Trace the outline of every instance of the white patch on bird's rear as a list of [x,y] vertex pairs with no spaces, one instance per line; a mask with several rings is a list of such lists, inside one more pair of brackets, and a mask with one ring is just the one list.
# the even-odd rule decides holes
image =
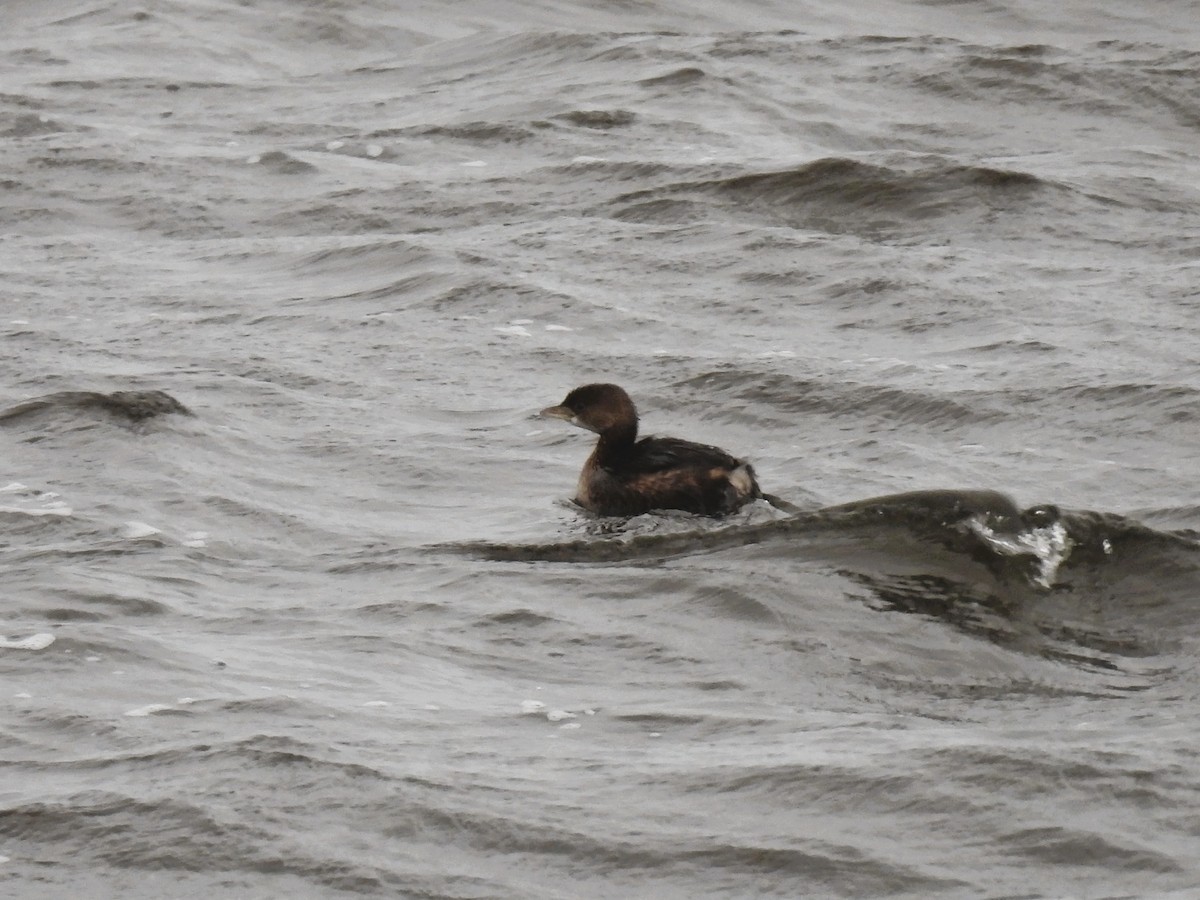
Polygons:
[[729,482],[734,488],[738,494],[744,496],[753,493],[754,481],[746,465],[741,465],[729,473],[728,478]]

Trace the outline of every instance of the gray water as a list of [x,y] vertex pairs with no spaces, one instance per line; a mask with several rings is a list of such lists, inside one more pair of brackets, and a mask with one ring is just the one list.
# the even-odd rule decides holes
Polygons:
[[[1200,448],[1200,23],[1194,3],[874,2],[639,4],[233,0],[9,1],[0,12],[0,422],[0,894],[7,897],[818,898],[1200,897]],[[645,430],[713,443],[752,460],[764,488],[811,512],[790,519],[761,501],[720,522],[669,514],[597,521],[569,503],[591,436],[534,414],[591,380],[621,383],[639,404]],[[885,493],[983,488],[1064,510],[1053,527],[1005,537],[981,520],[905,506],[846,516],[821,509]],[[104,394],[166,391],[158,416]]]

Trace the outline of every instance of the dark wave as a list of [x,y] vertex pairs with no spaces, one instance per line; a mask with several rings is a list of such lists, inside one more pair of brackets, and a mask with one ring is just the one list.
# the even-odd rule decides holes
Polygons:
[[833,232],[875,232],[891,230],[911,232],[913,220],[1028,212],[1041,197],[1071,194],[1071,189],[1026,172],[955,163],[945,160],[923,160],[911,168],[871,163],[833,156],[783,170],[718,176],[695,181],[679,182],[621,195],[608,202],[609,213],[620,220],[663,221],[647,215],[667,201],[698,203],[723,214],[738,213],[774,223]]
[[1013,533],[1062,521],[1068,528],[1072,550],[1065,564],[1078,567],[1113,561],[1116,556],[1129,560],[1153,554],[1170,555],[1188,572],[1200,571],[1200,541],[1193,532],[1161,531],[1121,515],[1082,511],[1063,512],[1053,505],[1041,504],[1022,509],[1008,496],[992,490],[929,490],[882,496],[797,513],[789,517],[762,523],[670,533],[620,534],[612,538],[588,538],[540,544],[464,543],[435,548],[502,561],[595,563],[599,562],[651,560],[721,551],[735,547],[766,543],[802,549],[804,539],[836,532],[900,528],[911,535],[968,554],[987,549],[976,536],[957,527],[972,517],[979,517],[997,534]]
[[[1059,409],[1073,417],[1090,413],[1110,421],[1114,415],[1124,415],[1157,426],[1185,428],[1200,420],[1200,390],[1185,384],[1157,383],[1077,384],[1051,388],[1002,389],[991,391],[927,391],[802,377],[734,368],[700,374],[675,383],[674,387],[701,392],[706,399],[719,398],[727,408],[751,408],[760,420],[776,419],[790,427],[799,415],[853,416],[859,419],[872,418],[891,424],[921,425],[928,427],[998,424],[1022,418],[1021,410],[1029,408]],[[1005,344],[1002,350],[1037,353],[1054,350],[1041,342],[1023,342],[1018,348]]]
[[195,415],[189,409],[169,394],[159,390],[144,391],[118,391],[110,393],[87,391],[66,391],[32,399],[0,411],[0,425],[7,425],[44,413],[66,412],[73,413],[103,413],[113,417],[133,422],[141,422],[160,415],[175,414],[189,416]]
[[40,136],[84,129],[65,125],[45,115],[30,113],[25,113],[13,117],[7,126],[0,129],[0,137],[15,139]]
[[103,621],[117,618],[165,615],[174,610],[166,603],[147,597],[118,594],[113,592],[87,591],[65,587],[57,590],[56,601],[59,605],[50,609],[41,610],[40,614],[50,621]]
[[[1001,493],[977,490],[938,490],[884,496],[800,513],[779,521],[672,533],[628,533],[612,537],[536,544],[468,543],[439,548],[495,561],[652,564],[754,546],[757,558],[829,568],[863,589],[879,609],[934,617],[964,632],[999,645],[1096,670],[1118,672],[1126,659],[1152,656],[1184,634],[1198,633],[1192,606],[1200,576],[1200,542],[1194,535],[1159,531],[1119,515],[1062,511],[1048,504],[1022,509]],[[1097,605],[1107,610],[1102,617],[1078,614]],[[1111,687],[1115,690],[1137,689],[1133,683]]]
[[1171,51],[1155,46],[1129,47],[1127,59],[1108,51],[1105,65],[1096,65],[1092,59],[1042,44],[999,48],[965,45],[914,79],[915,86],[953,99],[995,103],[1020,103],[1090,115],[1132,117],[1192,128],[1200,126],[1200,108],[1195,99],[1200,88],[1200,66],[1194,51]]
[[384,871],[353,865],[332,856],[310,855],[292,844],[287,835],[256,825],[249,825],[203,803],[171,797],[142,798],[112,791],[94,791],[74,794],[62,801],[32,802],[0,809],[0,833],[11,841],[32,842],[74,859],[128,870],[273,874],[292,874],[332,889],[378,894],[390,879]]
[[873,417],[892,423],[932,426],[1003,422],[1015,414],[1008,408],[996,408],[987,403],[985,398],[969,395],[957,396],[866,384],[841,383],[800,378],[791,375],[729,370],[704,373],[676,383],[675,387],[700,390],[707,399],[718,398],[731,409],[752,405],[759,417],[779,412],[781,420],[791,424],[799,414],[860,417]]
[[692,85],[703,81],[708,77],[702,68],[688,66],[673,70],[663,74],[642,79],[638,83],[645,87],[666,87],[677,88]]
[[675,167],[662,163],[649,161],[594,159],[574,161],[569,165],[556,168],[550,171],[568,178],[577,178],[585,175],[590,179],[599,179],[615,182],[643,182],[654,179],[666,173],[675,171]]
[[[521,144],[541,138],[543,133],[559,124],[600,131],[605,131],[631,126],[637,119],[636,113],[625,109],[580,109],[554,115],[548,119],[534,119],[526,121],[496,121],[482,120],[445,124],[420,125],[372,132],[365,137],[377,140],[401,138],[445,139],[483,146]],[[380,147],[381,152],[371,157],[376,159],[387,153],[387,147]]]
[[[651,834],[627,829],[616,819],[580,816],[597,797],[544,794],[547,804],[514,803],[514,797],[542,793],[523,776],[507,778],[502,760],[494,772],[475,772],[473,759],[466,773],[451,775],[444,766],[424,767],[428,773],[391,762],[384,768],[336,758],[358,755],[266,735],[214,744],[193,743],[144,752],[115,752],[98,759],[22,763],[28,771],[57,774],[103,776],[107,789],[58,792],[52,799],[0,803],[0,836],[11,846],[36,847],[39,853],[91,867],[110,867],[126,872],[167,873],[176,885],[190,873],[214,873],[235,890],[249,880],[261,894],[261,876],[302,878],[309,887],[373,896],[476,897],[523,896],[499,870],[472,878],[446,873],[440,864],[430,864],[438,848],[490,858],[535,860],[538,867],[568,867],[572,877],[604,883],[649,870],[673,879],[702,877],[723,896],[737,896],[739,887],[756,880],[828,886],[839,895],[863,896],[898,890],[930,895],[960,883],[855,846],[813,837],[778,839],[771,830],[741,829],[737,836],[698,827],[685,815],[674,826],[665,821]],[[297,840],[297,834],[323,835],[364,828],[390,839],[399,850],[385,861],[345,851],[335,842]],[[688,726],[696,717],[640,717],[628,714],[615,720],[633,727]],[[271,806],[272,816],[246,814],[272,794],[306,798],[306,802]],[[194,790],[196,768],[223,787],[220,794]],[[830,790],[829,773],[814,767],[809,774]],[[657,779],[647,789],[661,790]]]
[[607,130],[629,126],[637,119],[636,113],[623,109],[608,110],[600,109],[598,110],[577,110],[554,117],[575,126],[599,130]]
[[1050,522],[1058,517],[1054,507],[1034,507],[1022,511],[1010,498],[997,492],[980,490],[932,490],[880,497],[798,513],[783,519],[735,527],[669,533],[623,534],[614,539],[584,539],[543,544],[518,544],[466,543],[442,548],[504,561],[600,562],[657,559],[719,551],[733,547],[770,542],[785,542],[793,549],[806,538],[826,532],[856,528],[899,525],[923,537],[931,538],[957,549],[976,548],[977,539],[955,527],[972,516],[982,516],[999,532],[1017,531],[1045,515]]
[[270,151],[260,155],[253,160],[254,164],[274,173],[284,175],[298,175],[307,174],[317,171],[317,167],[310,163],[283,151]]
[[1171,874],[1187,871],[1168,855],[1148,848],[1123,844],[1100,834],[1055,826],[1022,829],[999,836],[998,840],[1007,856],[1027,858],[1037,863],[1053,866],[1091,866],[1109,868],[1119,871],[1137,871],[1149,874]]
[[424,137],[434,137],[465,141],[474,144],[499,144],[520,143],[530,140],[536,136],[536,129],[526,126],[501,122],[476,121],[461,124],[428,126],[413,129],[408,133]]
[[642,834],[637,841],[599,830],[566,829],[538,821],[513,821],[509,816],[488,810],[476,810],[470,815],[449,813],[436,809],[422,809],[392,832],[396,838],[413,839],[421,831],[458,844],[464,843],[489,855],[559,858],[570,862],[571,869],[607,879],[629,871],[657,871],[664,876],[689,872],[695,867],[703,867],[707,888],[716,896],[738,896],[749,879],[765,878],[832,887],[840,896],[868,896],[882,892],[908,891],[934,894],[959,882],[927,875],[915,869],[851,847],[815,839],[803,839],[781,846],[768,838],[738,842],[694,834],[684,827],[677,832],[664,823],[653,836]]
[[433,260],[435,256],[427,250],[407,241],[388,238],[380,240],[319,250],[304,255],[294,262],[289,259],[287,266],[297,265],[311,275],[350,274],[364,271],[383,271],[407,268]]
[[1058,388],[1048,394],[1036,396],[1029,392],[1010,395],[1018,403],[1050,397],[1072,406],[1087,405],[1102,409],[1131,409],[1143,415],[1147,409],[1164,412],[1173,420],[1191,422],[1200,420],[1200,389],[1180,384],[1152,384],[1121,383],[1106,385],[1079,384]]

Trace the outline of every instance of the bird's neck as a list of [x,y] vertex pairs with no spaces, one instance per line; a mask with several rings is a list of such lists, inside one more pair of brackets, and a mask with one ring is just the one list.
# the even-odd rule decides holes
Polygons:
[[628,425],[613,426],[601,433],[593,454],[594,461],[602,465],[609,461],[625,455],[632,449],[637,437],[637,424],[635,422]]

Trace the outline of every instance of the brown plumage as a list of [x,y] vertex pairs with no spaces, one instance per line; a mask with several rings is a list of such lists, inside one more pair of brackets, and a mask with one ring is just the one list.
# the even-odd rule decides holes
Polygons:
[[580,475],[575,502],[600,515],[634,516],[654,509],[676,509],[713,517],[730,513],[748,501],[762,496],[751,466],[716,447],[673,438],[647,437],[637,441],[638,415],[632,400],[621,387],[611,384],[590,384],[572,390],[560,405],[542,410],[541,416],[563,419],[600,436]]

